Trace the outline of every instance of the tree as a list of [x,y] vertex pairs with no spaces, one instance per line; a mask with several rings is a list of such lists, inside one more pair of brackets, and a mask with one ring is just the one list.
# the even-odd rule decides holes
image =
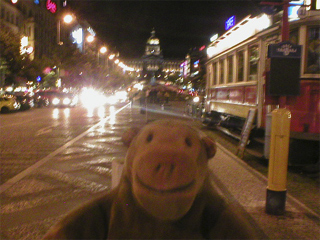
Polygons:
[[22,79],[25,81],[31,81],[35,82],[38,76],[44,77],[43,70],[46,66],[50,66],[52,62],[49,58],[45,57],[41,59],[35,59],[31,61],[28,54],[21,54],[20,49],[20,35],[14,33],[9,29],[4,26],[1,26],[0,31],[0,58],[4,59],[7,67],[6,78],[6,84],[13,84],[17,83],[17,78]]
[[19,74],[22,67],[23,56],[20,53],[20,39],[18,34],[15,34],[3,26],[1,26],[0,31],[0,57],[5,60],[7,68],[6,76],[6,83],[9,84],[13,83],[15,81],[15,77]]

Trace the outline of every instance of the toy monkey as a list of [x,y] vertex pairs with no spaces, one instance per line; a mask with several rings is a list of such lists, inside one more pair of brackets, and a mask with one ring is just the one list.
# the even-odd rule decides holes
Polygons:
[[246,219],[234,209],[226,204],[222,198],[215,192],[209,182],[207,162],[215,155],[216,149],[215,142],[203,133],[183,122],[169,119],[156,121],[147,125],[140,130],[132,129],[123,134],[123,142],[129,146],[122,176],[118,186],[103,196],[90,202],[69,214],[61,221],[49,230],[43,239],[253,239],[258,237]]

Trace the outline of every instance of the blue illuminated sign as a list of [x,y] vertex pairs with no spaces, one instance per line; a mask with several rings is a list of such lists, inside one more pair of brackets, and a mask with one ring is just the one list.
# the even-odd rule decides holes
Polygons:
[[236,19],[236,17],[234,16],[230,17],[225,23],[225,30],[227,30],[231,28],[235,25]]
[[37,82],[40,82],[41,81],[41,77],[39,75],[37,78]]
[[34,3],[38,5],[40,3],[39,0],[34,0]]
[[292,1],[290,2],[291,6],[289,6],[288,11],[288,17],[291,18],[298,18],[298,12],[300,8],[301,7],[299,6],[304,4],[304,0],[298,0],[296,1]]

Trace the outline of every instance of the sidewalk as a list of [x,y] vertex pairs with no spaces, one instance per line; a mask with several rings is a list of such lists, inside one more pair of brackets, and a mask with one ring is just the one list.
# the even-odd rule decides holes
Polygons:
[[[113,122],[108,119],[96,125],[58,149],[35,165],[18,175],[8,183],[0,186],[1,208],[1,230],[0,239],[40,239],[52,224],[62,217],[66,212],[88,200],[110,189],[111,185],[112,161],[124,160],[126,149],[121,142],[121,133],[130,126],[142,126],[147,122],[154,119],[172,117],[182,117],[191,121],[195,124],[199,123],[184,115],[184,103],[171,101],[171,105],[163,106],[151,104],[147,106],[148,111],[144,114],[140,114],[140,107],[135,106],[126,108],[116,116],[117,121]],[[287,194],[286,214],[282,216],[273,216],[265,213],[266,186],[267,182],[265,178],[238,158],[218,144],[218,150],[216,156],[208,162],[212,173],[212,182],[215,188],[232,204],[238,204],[247,215],[249,219],[258,229],[261,233],[262,238],[275,239],[319,239],[320,234],[319,217],[297,200]]]

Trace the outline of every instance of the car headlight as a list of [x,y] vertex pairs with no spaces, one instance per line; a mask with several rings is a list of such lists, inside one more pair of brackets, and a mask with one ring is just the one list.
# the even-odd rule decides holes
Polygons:
[[201,99],[197,96],[193,98],[193,102],[196,103],[198,103],[200,100]]
[[65,105],[69,105],[71,103],[71,99],[67,97],[63,99],[63,104]]
[[58,98],[53,98],[52,103],[54,105],[58,105],[60,103],[60,99]]
[[76,105],[78,102],[78,97],[76,95],[72,100],[72,104]]

